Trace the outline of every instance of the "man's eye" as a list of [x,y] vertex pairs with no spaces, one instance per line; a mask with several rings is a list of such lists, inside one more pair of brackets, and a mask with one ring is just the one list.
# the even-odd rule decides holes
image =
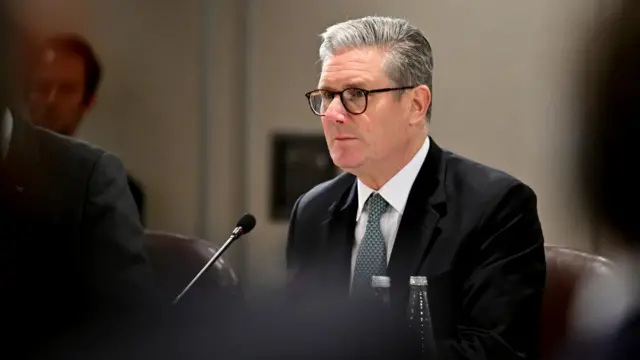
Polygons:
[[334,98],[336,94],[333,92],[326,91],[322,91],[321,94],[323,99],[330,100]]
[[344,93],[351,99],[358,99],[364,97],[365,95],[364,91],[360,89],[349,89]]

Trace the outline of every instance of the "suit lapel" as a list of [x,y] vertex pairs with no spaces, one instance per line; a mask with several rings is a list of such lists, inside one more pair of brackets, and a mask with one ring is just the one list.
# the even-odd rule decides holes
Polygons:
[[14,117],[12,133],[7,155],[2,166],[0,185],[0,230],[4,236],[12,241],[2,241],[0,245],[0,251],[4,257],[2,261],[3,265],[2,272],[13,271],[18,264],[12,259],[17,252],[24,251],[25,246],[34,246],[32,234],[41,230],[41,223],[33,223],[34,214],[42,210],[36,201],[37,197],[36,181],[47,181],[39,180],[42,176],[37,172],[41,170],[41,163],[39,153],[39,144],[33,130],[30,125]]
[[357,197],[357,188],[354,176],[348,175],[349,180],[345,180],[345,189],[341,197],[329,207],[327,219],[322,223],[324,235],[324,248],[325,254],[324,258],[327,259],[326,267],[322,267],[327,271],[326,278],[330,280],[331,287],[336,286],[336,293],[347,295],[350,283],[351,263],[351,255],[354,243],[354,235],[356,223],[356,216],[358,204]]
[[38,139],[30,125],[23,120],[14,117],[12,134],[7,156],[4,163],[5,189],[19,205],[25,201],[34,190],[35,185],[35,181],[46,181],[46,179],[41,179],[38,173],[42,168],[43,164],[41,163]]
[[397,298],[404,299],[409,287],[409,277],[415,275],[428,254],[434,241],[440,235],[439,221],[446,212],[445,202],[446,198],[444,188],[444,175],[445,165],[442,159],[442,151],[431,138],[430,149],[411,189],[405,209],[401,220],[388,266],[387,271],[391,279],[393,292]]

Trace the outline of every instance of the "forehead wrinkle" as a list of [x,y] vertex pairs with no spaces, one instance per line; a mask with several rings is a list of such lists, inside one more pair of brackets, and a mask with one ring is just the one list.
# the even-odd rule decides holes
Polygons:
[[366,69],[341,69],[336,72],[331,71],[327,72],[323,71],[319,80],[319,88],[334,90],[341,90],[345,88],[356,87],[361,88],[365,87],[369,84],[375,82],[374,76],[372,76],[372,72]]
[[367,88],[380,81],[387,81],[383,75],[381,80],[377,78],[384,74],[383,70],[376,68],[382,65],[382,58],[379,57],[378,49],[368,48],[362,49],[353,49],[339,53],[327,58],[323,65],[318,85],[319,87],[334,90],[342,90],[350,87]]

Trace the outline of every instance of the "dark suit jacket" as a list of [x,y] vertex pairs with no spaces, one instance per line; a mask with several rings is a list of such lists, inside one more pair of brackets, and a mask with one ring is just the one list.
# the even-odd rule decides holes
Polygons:
[[132,195],[138,211],[142,225],[145,226],[145,194],[141,183],[132,176],[127,173],[127,183],[130,191]]
[[71,339],[85,330],[101,328],[105,322],[135,314],[150,301],[153,294],[152,276],[143,248],[143,231],[133,199],[127,185],[125,171],[117,157],[90,145],[33,126],[15,118],[8,156],[0,165],[0,288],[3,294],[0,304],[0,322],[9,335],[2,339],[17,347],[18,341],[28,341],[23,350],[37,350],[53,344],[62,338]]
[[[506,173],[482,165],[442,149],[432,140],[428,154],[411,190],[387,268],[391,281],[392,307],[403,316],[408,299],[410,275],[425,275],[429,281],[429,298],[441,358],[464,359],[536,359],[539,352],[539,322],[545,277],[545,260],[542,231],[537,212],[536,196],[530,188]],[[347,297],[350,280],[350,265],[358,203],[355,176],[343,174],[334,179],[317,186],[299,198],[292,213],[286,252],[289,275],[289,293],[296,299],[325,299],[329,301]]]

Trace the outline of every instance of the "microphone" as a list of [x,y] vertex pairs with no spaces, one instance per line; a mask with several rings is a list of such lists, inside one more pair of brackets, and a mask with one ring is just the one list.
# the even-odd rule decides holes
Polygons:
[[231,244],[234,241],[240,237],[250,232],[256,226],[256,218],[251,214],[247,213],[239,219],[235,228],[232,232],[230,236],[220,249],[216,252],[199,272],[183,290],[173,301],[173,305],[176,305],[202,275],[206,271],[210,268],[227,249]]

